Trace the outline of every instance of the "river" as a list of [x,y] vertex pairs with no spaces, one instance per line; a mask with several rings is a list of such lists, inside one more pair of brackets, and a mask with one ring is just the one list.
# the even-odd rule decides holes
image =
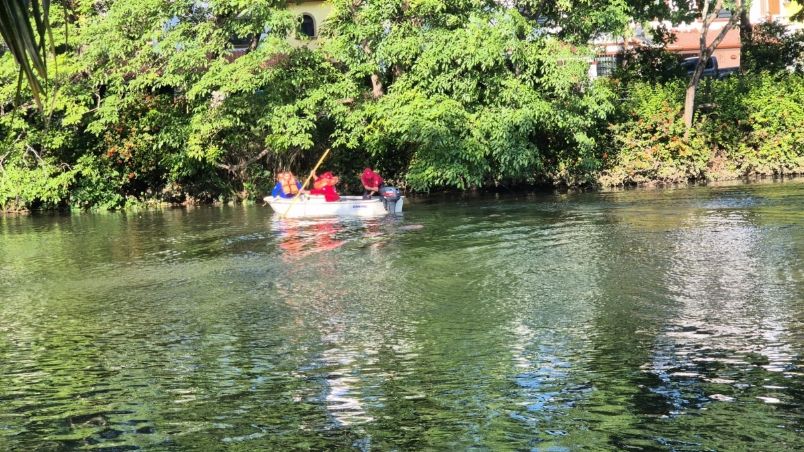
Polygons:
[[0,450],[124,449],[173,450],[393,449],[674,450],[802,450],[804,439],[804,182],[575,194],[514,194],[480,197],[431,197],[410,202],[403,217],[374,220],[282,221],[265,206],[217,207],[95,214],[0,217]]

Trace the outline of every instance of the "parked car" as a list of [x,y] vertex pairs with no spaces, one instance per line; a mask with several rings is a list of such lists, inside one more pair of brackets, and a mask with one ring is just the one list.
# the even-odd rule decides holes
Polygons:
[[[720,73],[717,58],[713,56],[708,59],[705,69],[704,68],[703,77],[712,77],[719,78]],[[698,63],[699,59],[698,57],[689,57],[691,58],[686,58],[682,61],[681,65],[687,72],[687,76],[692,76]]]
[[[720,68],[716,57],[712,56],[709,59],[702,75],[704,77],[710,77],[722,79],[738,72],[739,68],[738,67],[724,68]],[[699,57],[691,57],[683,60],[681,64],[682,68],[686,70],[688,77],[692,75],[698,63]]]

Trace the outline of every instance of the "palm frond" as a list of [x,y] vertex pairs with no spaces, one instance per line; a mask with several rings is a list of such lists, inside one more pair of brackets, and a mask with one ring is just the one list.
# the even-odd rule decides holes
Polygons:
[[801,9],[790,17],[790,20],[796,22],[804,21],[804,4],[800,3],[798,4],[802,4],[802,5]]
[[50,0],[0,0],[0,34],[6,46],[14,57],[19,66],[21,76],[26,79],[39,109],[42,110],[42,98],[45,93],[41,80],[47,80],[47,72],[46,47],[47,37],[51,32],[48,18],[50,6]]

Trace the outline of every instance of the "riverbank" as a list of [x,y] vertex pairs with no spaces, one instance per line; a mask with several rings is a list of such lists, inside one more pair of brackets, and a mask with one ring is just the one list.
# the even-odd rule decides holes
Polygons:
[[[405,111],[406,118],[367,117],[358,132],[345,128],[287,152],[261,152],[252,158],[242,154],[238,164],[227,164],[195,153],[191,136],[177,135],[169,139],[175,148],[165,151],[159,141],[167,131],[154,124],[136,130],[140,138],[106,135],[100,143],[88,128],[66,128],[56,140],[54,128],[31,122],[5,136],[8,151],[0,155],[0,211],[53,210],[111,210],[181,205],[197,205],[260,201],[273,186],[275,172],[287,167],[304,175],[327,147],[335,147],[323,168],[342,175],[340,189],[346,194],[360,191],[359,175],[365,166],[373,166],[392,183],[408,193],[430,193],[445,190],[481,190],[493,187],[538,186],[603,189],[624,186],[654,186],[763,177],[787,177],[804,173],[804,74],[749,74],[706,82],[699,95],[700,108],[692,128],[686,128],[682,120],[685,80],[672,79],[659,83],[596,80],[588,86],[588,96],[599,96],[598,111],[575,112],[573,121],[585,124],[581,129],[540,123],[545,112],[520,108],[517,120],[526,123],[505,125],[505,130],[483,130],[491,124],[471,124],[485,114],[479,111],[446,129],[419,116],[424,113],[412,107],[421,101],[433,102],[435,98],[396,100],[392,115]],[[35,131],[50,137],[38,148],[28,141]],[[243,146],[255,150],[261,146],[256,138],[244,140]],[[8,113],[0,117],[0,134],[5,131],[2,121],[14,119]],[[347,142],[334,140],[339,135],[360,137]],[[390,123],[404,129],[388,129]]]
[[[526,185],[501,185],[468,190],[443,189],[427,192],[406,192],[405,196],[412,200],[418,200],[471,199],[488,195],[550,194],[577,193],[604,193],[632,191],[674,190],[695,187],[727,187],[745,185],[794,183],[804,182],[804,172],[783,177],[778,177],[759,174],[747,177],[725,177],[714,180],[698,180],[678,182],[664,181],[651,181],[626,185],[610,186],[595,185],[579,186]],[[111,209],[129,212],[145,211],[158,209],[187,208],[208,206],[265,205],[264,202],[251,199],[201,202],[195,200],[186,200],[182,202],[168,202],[152,200],[142,202],[135,200],[118,209]],[[66,206],[62,208],[36,209],[0,210],[0,215],[25,215],[37,212],[60,212],[81,211],[86,209],[71,209]],[[106,210],[110,209],[87,209],[91,211]]]

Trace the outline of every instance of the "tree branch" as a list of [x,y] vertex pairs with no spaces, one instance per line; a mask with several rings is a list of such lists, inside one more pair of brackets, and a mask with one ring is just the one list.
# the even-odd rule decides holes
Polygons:
[[0,172],[5,172],[4,167],[4,162],[7,157],[11,154],[11,151],[8,152],[0,157]]
[[704,19],[700,40],[700,53],[697,65],[690,81],[690,86],[697,84],[713,52],[724,39],[728,32],[732,30],[738,21],[743,9],[743,0],[736,0],[735,7],[729,20],[723,27],[713,41],[707,45],[707,39],[710,26],[718,16],[722,8],[723,0],[718,0],[711,14],[707,14],[710,2],[705,0],[702,16]]
[[38,161],[38,162],[43,163],[43,160],[33,147],[29,146],[31,145],[26,144],[26,150],[34,155]]
[[229,165],[220,163],[216,163],[216,167],[226,170],[234,174],[235,173],[244,169],[250,165],[254,163],[268,155],[272,150],[268,148],[264,148],[259,154],[254,157],[240,163],[233,165]]
[[702,16],[703,22],[701,31],[698,61],[691,77],[687,88],[684,111],[684,121],[687,129],[686,138],[691,128],[695,107],[695,98],[697,87],[707,64],[713,52],[725,38],[729,31],[734,28],[742,13],[744,6],[743,0],[735,0],[735,7],[729,20],[723,27],[713,41],[707,45],[707,39],[710,26],[718,17],[723,5],[723,0],[718,0],[713,11],[709,13],[710,2],[705,0],[703,5]]

